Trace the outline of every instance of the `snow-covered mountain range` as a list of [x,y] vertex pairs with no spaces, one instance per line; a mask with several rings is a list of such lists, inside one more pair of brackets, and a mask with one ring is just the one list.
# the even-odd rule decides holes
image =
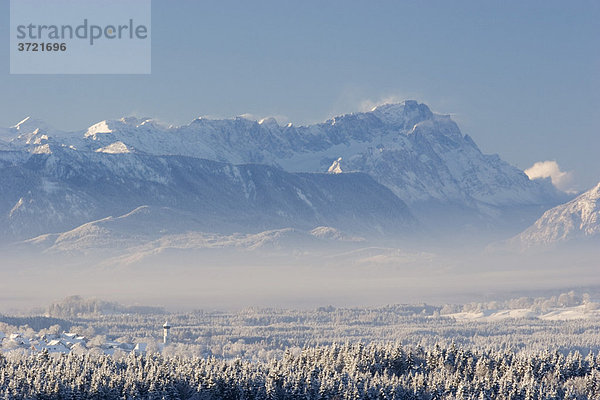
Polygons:
[[566,200],[568,196],[553,187],[549,180],[530,180],[523,172],[501,160],[498,155],[484,155],[469,136],[464,136],[449,116],[432,113],[426,105],[412,101],[375,107],[371,112],[344,115],[310,126],[279,125],[272,117],[258,122],[240,118],[217,120],[199,118],[184,126],[166,127],[148,118],[125,118],[115,121],[102,121],[80,132],[62,132],[30,117],[0,133],[0,235],[4,240],[25,239],[44,234],[70,231],[89,222],[126,215],[145,206],[143,226],[167,231],[240,232],[257,232],[274,229],[293,228],[308,231],[318,226],[327,226],[353,233],[396,234],[427,230],[448,231],[455,235],[467,230],[473,234],[486,230],[517,232],[533,222],[544,211]]
[[523,249],[535,247],[546,247],[576,241],[593,241],[600,246],[600,183],[595,187],[566,203],[553,208],[547,211],[530,227],[509,242]]

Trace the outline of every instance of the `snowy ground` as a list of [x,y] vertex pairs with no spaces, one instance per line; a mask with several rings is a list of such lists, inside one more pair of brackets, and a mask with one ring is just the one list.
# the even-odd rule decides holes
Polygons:
[[447,314],[446,316],[453,318],[459,321],[473,321],[488,322],[499,321],[507,319],[537,319],[553,321],[562,321],[584,319],[593,319],[600,320],[600,309],[595,309],[587,305],[583,304],[575,306],[559,308],[548,311],[525,309],[495,310],[490,310],[475,312],[464,312]]

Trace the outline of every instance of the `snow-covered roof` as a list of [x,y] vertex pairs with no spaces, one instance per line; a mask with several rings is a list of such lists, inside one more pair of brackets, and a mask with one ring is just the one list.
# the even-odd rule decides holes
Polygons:
[[137,343],[134,348],[133,351],[137,353],[142,353],[146,352],[147,347],[147,343],[146,343],[140,342],[142,343]]

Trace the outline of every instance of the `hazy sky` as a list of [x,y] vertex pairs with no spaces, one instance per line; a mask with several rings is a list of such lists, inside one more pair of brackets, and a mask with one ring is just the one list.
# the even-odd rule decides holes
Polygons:
[[194,1],[152,0],[152,74],[147,76],[106,76],[102,75],[60,76],[29,76],[9,75],[8,44],[9,0],[0,0],[2,61],[0,73],[0,126],[11,126],[29,114],[44,120],[60,129],[81,129],[97,121],[129,115],[151,116],[169,123],[183,124],[200,115],[227,117],[248,113],[260,117],[275,115],[298,124],[317,122],[335,114],[358,111],[384,100],[416,99],[427,103],[434,111],[453,114],[463,132],[472,136],[485,153],[499,153],[504,159],[525,170],[537,161],[556,160],[563,171],[570,171],[578,188],[589,187],[600,181],[600,1],[377,1]]

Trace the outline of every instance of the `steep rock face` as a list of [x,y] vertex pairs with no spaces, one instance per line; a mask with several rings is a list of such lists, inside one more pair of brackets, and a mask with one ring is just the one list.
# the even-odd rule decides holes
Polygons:
[[144,154],[113,154],[78,151],[62,147],[49,146],[49,153],[14,156],[12,160],[5,154],[4,163],[0,163],[0,223],[5,239],[25,238],[45,233],[65,231],[92,220],[125,214],[142,205],[165,207],[193,214],[198,223],[195,228],[210,231],[258,231],[281,227],[297,227],[308,230],[320,225],[375,232],[411,230],[415,223],[406,205],[390,191],[365,174],[294,174],[266,165],[236,165],[182,156],[156,156]]
[[553,208],[545,212],[534,224],[512,240],[513,244],[519,245],[523,248],[542,246],[548,246],[580,240],[591,240],[600,242],[600,182],[597,186],[566,203]]
[[[42,178],[30,170],[20,171],[51,193],[53,186],[47,182],[56,182],[62,194],[43,206],[52,214],[65,204],[81,217],[102,217],[131,211],[120,207],[121,203],[106,199],[116,210],[104,206],[105,215],[95,211],[95,203],[88,198],[94,187],[81,191],[77,185],[99,180],[114,183],[128,207],[148,204],[140,200],[156,197],[157,205],[171,206],[175,203],[187,202],[189,179],[182,171],[194,170],[201,159],[217,161],[228,165],[257,164],[268,166],[271,175],[259,182],[247,181],[248,187],[240,184],[227,193],[215,213],[225,213],[236,189],[247,195],[254,185],[263,183],[261,190],[262,202],[254,206],[273,206],[270,196],[280,193],[268,186],[285,187],[293,198],[301,198],[290,185],[307,177],[298,173],[318,173],[335,172],[341,177],[329,183],[327,178],[315,175],[311,179],[327,185],[358,179],[344,176],[354,172],[365,173],[390,190],[422,223],[436,230],[461,231],[467,228],[474,234],[480,229],[507,229],[513,234],[532,223],[543,211],[567,199],[546,180],[530,180],[523,172],[501,160],[498,155],[484,155],[469,136],[464,136],[450,117],[433,113],[426,105],[411,100],[403,103],[379,106],[369,112],[344,115],[310,126],[281,126],[272,118],[258,122],[240,118],[224,120],[197,119],[188,125],[177,127],[164,127],[151,119],[124,118],[117,121],[102,121],[81,132],[61,132],[29,118],[4,132],[4,144],[0,143],[0,166],[11,169],[44,161],[49,166],[54,165],[57,179],[51,174]],[[291,204],[301,207],[296,211],[290,209],[284,212],[292,218],[306,218],[301,210],[311,206],[304,202]],[[336,212],[323,201],[313,221],[327,217],[326,212]],[[8,194],[10,211],[22,197],[27,206],[28,196]],[[374,193],[368,201],[366,192],[361,204],[378,204]],[[75,171],[85,170],[89,177],[81,177]],[[14,212],[23,213],[29,208],[21,206]],[[108,193],[116,194],[115,188],[105,188]],[[72,185],[61,187],[63,178]],[[176,169],[171,164],[175,160],[181,163]],[[241,175],[240,181],[246,182],[248,177]],[[138,188],[149,191],[142,196]],[[98,166],[98,170],[90,169],[90,165]],[[226,190],[227,186],[210,190]],[[219,185],[215,180],[206,183]],[[88,210],[82,205],[89,202]]]

